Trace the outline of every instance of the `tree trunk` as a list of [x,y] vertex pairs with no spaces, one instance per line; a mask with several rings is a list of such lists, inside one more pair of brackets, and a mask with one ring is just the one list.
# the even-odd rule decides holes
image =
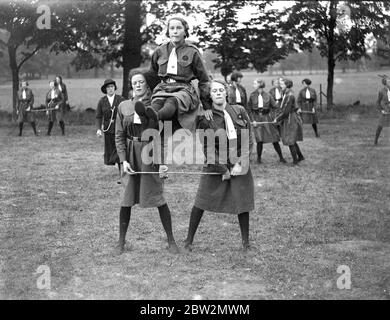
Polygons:
[[17,48],[18,47],[11,44],[9,45],[8,46],[8,50],[10,63],[10,67],[12,76],[12,117],[13,121],[16,121],[17,96],[19,87],[19,70],[17,65],[16,56]]
[[70,64],[67,64],[67,77],[68,79],[72,78],[71,69],[71,68]]
[[123,71],[123,77],[122,96],[126,99],[128,99],[129,93],[129,74],[132,69],[140,66],[142,57],[141,56],[141,48],[142,44],[141,39],[141,34],[140,30],[141,26],[141,0],[126,0],[125,4],[124,43],[122,51]]
[[327,89],[327,108],[332,108],[333,104],[333,95],[334,75],[334,71],[336,63],[335,58],[335,48],[334,31],[336,26],[337,12],[337,7],[338,1],[330,1],[330,16],[328,34],[327,39],[328,49],[328,53],[327,57],[328,61]]

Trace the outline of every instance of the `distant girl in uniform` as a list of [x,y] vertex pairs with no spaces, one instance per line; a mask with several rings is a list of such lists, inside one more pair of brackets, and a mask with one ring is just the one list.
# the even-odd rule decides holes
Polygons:
[[[117,112],[117,106],[125,99],[121,96],[116,94],[115,92],[117,89],[116,82],[111,79],[106,79],[100,90],[106,95],[99,100],[96,112],[96,125],[97,129],[96,133],[100,138],[104,134],[104,165],[113,165],[117,164],[119,171],[119,177],[120,175],[120,166],[119,159],[116,148],[115,143],[115,123]],[[121,184],[120,179],[116,183]]]
[[246,108],[247,106],[247,94],[245,89],[241,84],[242,79],[244,75],[240,72],[236,71],[232,73],[230,78],[231,82],[229,89],[228,98],[228,102],[231,104],[237,104],[242,106]]
[[382,78],[382,83],[384,87],[379,91],[378,96],[377,105],[378,109],[381,113],[379,120],[378,125],[375,136],[374,144],[376,145],[378,144],[378,140],[383,127],[389,127],[390,125],[390,80],[387,78]]
[[297,113],[297,109],[295,105],[295,99],[293,91],[291,89],[294,83],[289,79],[280,79],[279,81],[283,94],[281,105],[281,114],[275,118],[275,122],[281,122],[281,136],[283,144],[289,146],[290,151],[293,159],[293,165],[297,165],[301,161],[305,159],[302,154],[297,142],[303,140],[303,136],[302,123],[301,117]]
[[62,110],[63,102],[64,98],[62,92],[58,89],[54,80],[49,82],[50,89],[46,96],[45,103],[47,109],[55,109],[46,111],[46,113],[48,120],[48,126],[47,135],[50,136],[55,121],[59,121],[60,126],[62,131],[62,135],[65,135],[64,129],[63,114]]
[[316,113],[317,99],[317,95],[315,89],[310,87],[311,83],[311,79],[305,79],[301,82],[305,87],[299,92],[298,96],[297,103],[299,110],[298,112],[301,112],[301,116],[304,123],[312,124],[313,129],[316,137],[319,137],[318,128],[317,129],[318,118]]
[[[165,166],[153,165],[142,163],[142,150],[149,142],[141,139],[144,128],[141,124],[141,118],[135,110],[135,103],[140,101],[148,107],[151,102],[151,86],[153,89],[153,77],[148,72],[142,73],[139,71],[133,73],[130,78],[130,84],[133,91],[133,97],[129,100],[124,101],[119,105],[118,110],[116,124],[115,137],[118,155],[123,168],[123,178],[124,190],[122,196],[119,223],[119,241],[116,250],[117,254],[121,254],[124,250],[126,233],[128,228],[132,207],[137,204],[141,207],[145,208],[150,207],[157,207],[159,212],[160,218],[168,239],[168,248],[171,253],[178,253],[179,251],[172,233],[171,213],[163,195],[163,185],[158,173],[162,174],[166,170]],[[158,174],[134,174],[134,172],[146,172],[151,172],[155,171]]]
[[256,79],[254,82],[255,91],[252,92],[249,98],[247,110],[252,123],[253,123],[254,130],[257,146],[257,159],[258,163],[261,163],[262,152],[264,143],[272,143],[281,163],[286,163],[286,161],[283,157],[280,145],[279,144],[280,138],[278,130],[275,124],[256,124],[256,122],[273,122],[272,112],[277,108],[276,102],[271,95],[264,91],[265,83],[262,79]]
[[30,122],[31,125],[36,136],[38,135],[36,129],[35,116],[33,112],[34,96],[32,90],[28,86],[28,82],[25,80],[21,80],[21,87],[18,93],[17,98],[17,108],[16,112],[18,117],[17,120],[19,127],[19,136],[22,136],[24,122]]
[[156,73],[161,80],[153,92],[151,105],[147,107],[140,101],[136,102],[135,109],[140,116],[145,116],[146,120],[144,125],[150,128],[158,129],[158,121],[173,120],[177,120],[181,127],[187,129],[194,130],[199,103],[199,97],[191,81],[197,78],[201,102],[208,118],[211,114],[211,103],[208,95],[209,89],[209,76],[203,63],[201,54],[195,46],[186,42],[185,38],[189,36],[189,27],[187,22],[183,19],[179,17],[175,17],[168,20],[168,29],[166,34],[170,41],[159,46],[153,54],[151,61],[151,71]]

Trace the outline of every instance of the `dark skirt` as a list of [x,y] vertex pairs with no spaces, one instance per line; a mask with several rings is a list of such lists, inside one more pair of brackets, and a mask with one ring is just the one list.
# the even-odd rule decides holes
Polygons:
[[[163,195],[163,184],[158,174],[143,174],[131,175],[123,173],[123,168],[122,170],[122,183],[124,187],[121,199],[121,206],[129,207],[138,204],[142,207],[158,207],[164,205],[166,202]],[[148,143],[146,142],[129,141],[127,149],[127,159],[134,171],[158,172],[158,166],[152,165],[148,165],[142,162],[141,156],[143,147]]]
[[238,214],[251,211],[254,209],[254,183],[252,174],[250,168],[245,175],[231,177],[231,179],[226,181],[222,181],[222,175],[202,175],[200,181],[195,200],[195,206],[203,210],[207,211],[234,214]]
[[48,121],[53,122],[57,122],[55,121],[61,122],[59,121],[64,121],[64,113],[61,108],[57,110],[52,110],[48,112],[49,114],[47,115]]
[[294,113],[290,113],[288,117],[284,119],[281,125],[281,136],[283,144],[288,146],[293,145],[298,141],[303,141],[303,136],[302,119],[297,113],[293,112]]
[[157,85],[153,92],[152,100],[158,98],[158,99],[163,98],[176,97],[178,104],[178,121],[183,128],[193,131],[195,130],[195,122],[199,105],[199,98],[197,93],[192,83],[187,83],[178,82],[174,83],[161,83]]
[[29,122],[34,122],[35,120],[35,113],[33,112],[27,112],[25,109],[18,113],[18,117],[17,121],[18,123]]
[[378,126],[385,127],[390,127],[390,114],[381,114],[379,118]]
[[319,121],[316,113],[301,113],[301,117],[304,124],[317,124]]
[[104,164],[107,165],[114,165],[120,162],[119,157],[117,153],[115,141],[115,134],[113,134],[106,132],[104,135]]
[[[276,125],[272,124],[262,124],[255,127],[253,127],[256,142],[268,143],[272,143],[280,141],[280,137],[278,129]],[[259,112],[254,112],[252,113],[253,117],[253,120],[259,122],[272,122],[273,120],[272,116],[273,115],[269,114],[264,115]]]

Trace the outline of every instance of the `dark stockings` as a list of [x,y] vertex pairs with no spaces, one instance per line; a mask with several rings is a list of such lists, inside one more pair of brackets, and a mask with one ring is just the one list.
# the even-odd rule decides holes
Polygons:
[[47,135],[50,135],[51,133],[52,127],[53,129],[54,122],[53,121],[49,121]]
[[[284,158],[283,157],[282,153],[281,148],[278,142],[274,142],[273,145],[273,146],[279,157],[280,162],[286,162]],[[257,157],[258,163],[261,163],[262,152],[263,148],[263,142],[257,142]]]
[[65,125],[64,121],[59,121],[59,123],[62,133],[63,137],[65,134]]
[[378,140],[383,127],[382,126],[378,126],[376,131],[374,144],[376,145],[378,144]]
[[249,212],[243,212],[245,213],[238,214],[238,218],[241,232],[242,239],[242,243],[244,250],[247,250],[249,247]]
[[167,204],[165,204],[157,208],[158,209],[161,221],[167,236],[168,244],[168,249],[173,253],[177,253],[178,249],[173,235],[172,229],[171,214],[169,208]]
[[313,123],[312,126],[315,133],[315,136],[318,137],[319,137],[317,125],[316,123]]

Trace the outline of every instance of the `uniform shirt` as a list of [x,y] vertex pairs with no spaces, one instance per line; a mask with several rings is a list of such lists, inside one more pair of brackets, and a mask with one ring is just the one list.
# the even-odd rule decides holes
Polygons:
[[385,111],[386,113],[390,113],[390,89],[385,86],[379,91],[378,95],[377,106],[380,111]]
[[170,74],[168,68],[168,62],[172,49],[173,51],[174,45],[170,42],[160,45],[154,52],[151,59],[151,71],[155,73],[163,80],[170,78],[180,82],[184,82],[188,83],[197,78],[200,95],[200,99],[204,109],[211,109],[209,94],[209,76],[204,65],[200,52],[195,46],[186,42],[175,48],[177,59],[177,74]]
[[114,94],[111,96],[107,95],[107,97],[111,107],[113,107],[113,103],[115,98],[115,94]]
[[245,107],[244,108],[248,107],[247,106],[247,94],[245,88],[241,85],[237,83],[235,87],[232,84],[229,88],[228,99],[228,103],[233,105],[235,104],[239,104]]
[[113,96],[114,98],[113,105],[111,106],[108,99],[107,95],[103,96],[99,101],[96,111],[96,125],[97,129],[101,129],[102,125],[105,131],[109,127],[107,133],[114,134],[115,132],[115,125],[111,124],[111,127],[110,124],[111,117],[115,123],[115,121],[117,114],[117,108],[112,109],[112,106],[117,107],[124,99],[122,96],[115,94]]
[[29,107],[33,107],[34,101],[34,96],[31,89],[29,88],[23,88],[19,90],[17,98],[18,100],[18,106],[19,110],[22,109],[26,109]]
[[[315,89],[314,89],[310,87],[309,88],[305,88],[301,89],[298,95],[297,102],[298,108],[299,108],[303,111],[312,111],[312,109],[316,107],[317,99],[317,95]],[[307,94],[308,90],[310,96],[311,97],[307,98]]]
[[286,89],[283,96],[281,106],[280,105],[281,110],[281,114],[277,116],[275,120],[278,122],[288,117],[290,113],[292,113],[296,111],[295,104],[295,99],[293,91],[290,89]]

